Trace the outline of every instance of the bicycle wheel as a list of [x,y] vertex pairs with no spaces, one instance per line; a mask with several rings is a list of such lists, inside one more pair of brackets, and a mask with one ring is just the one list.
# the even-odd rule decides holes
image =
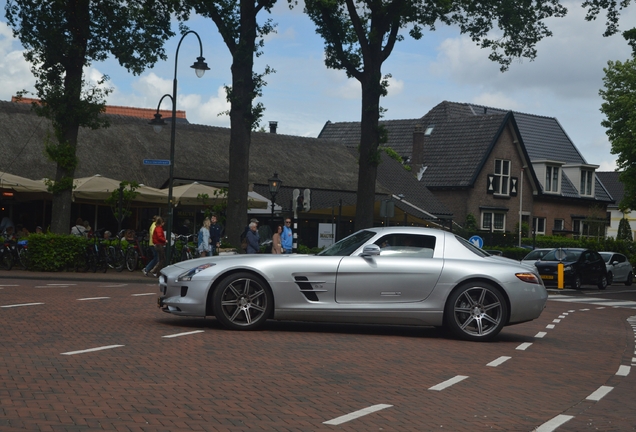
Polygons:
[[91,249],[87,252],[88,254],[88,270],[89,270],[94,273],[97,271],[98,264],[98,260],[97,253],[92,249]]
[[119,248],[115,248],[112,252],[113,252],[113,256],[112,256],[114,268],[116,272],[122,272],[126,264],[125,254],[124,251]]
[[13,266],[14,260],[10,250],[5,248],[2,252],[0,259],[0,265],[3,269],[7,270],[11,270]]
[[97,270],[98,270],[103,273],[106,273],[108,268],[108,258],[107,251],[104,247],[100,248],[96,256],[97,262],[96,260],[96,264]]
[[21,266],[24,270],[28,270],[29,264],[29,262],[28,249],[24,247],[20,249],[18,253],[19,257],[19,261]]
[[133,248],[129,248],[126,252],[125,259],[125,264],[128,271],[132,272],[136,270],[138,265],[138,258],[139,256],[137,251]]

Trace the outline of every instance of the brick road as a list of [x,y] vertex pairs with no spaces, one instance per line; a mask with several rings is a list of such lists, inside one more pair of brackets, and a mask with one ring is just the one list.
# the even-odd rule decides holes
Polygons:
[[[506,328],[494,343],[472,343],[449,339],[433,328],[269,322],[261,332],[223,331],[214,318],[179,318],[162,313],[156,306],[157,289],[152,279],[130,273],[98,275],[45,275],[39,280],[13,271],[0,274],[0,328],[0,430],[82,431],[87,430],[152,431],[232,431],[255,430],[280,431],[394,431],[471,430],[531,431],[561,414],[573,417],[556,430],[636,430],[636,415],[632,410],[636,387],[636,370],[626,376],[615,375],[621,366],[631,366],[636,332],[627,318],[636,316],[636,309],[551,301],[539,320]],[[323,423],[379,403],[391,406],[335,426]],[[602,386],[614,388],[598,402],[585,399]],[[456,376],[468,377],[440,391],[429,389]],[[495,367],[486,365],[503,357],[511,357]],[[100,351],[67,354],[99,347],[111,347]],[[636,291],[621,295],[636,301]]]

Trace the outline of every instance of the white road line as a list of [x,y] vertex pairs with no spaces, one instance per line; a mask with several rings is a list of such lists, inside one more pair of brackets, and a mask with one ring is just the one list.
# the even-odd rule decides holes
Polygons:
[[41,285],[39,286],[34,286],[34,288],[65,288],[70,286],[68,285],[57,285],[53,286],[49,285]]
[[602,386],[586,398],[586,400],[599,401],[611,391],[613,390],[613,387],[606,386]]
[[40,305],[45,304],[40,302],[38,303],[30,303],[22,304],[6,305],[0,306],[2,308],[9,308],[25,306]]
[[200,333],[204,332],[204,330],[199,330],[195,331],[187,332],[175,334],[162,336],[162,338],[171,338],[189,335]]
[[73,355],[85,353],[98,351],[103,350],[126,346],[124,345],[109,345],[111,346],[106,346],[93,348],[84,350],[74,351],[69,352],[61,353],[61,355]]
[[545,332],[540,332],[535,335],[535,338],[542,338],[548,334]]
[[570,310],[567,312],[571,313],[575,312],[575,310]]
[[127,284],[116,284],[114,285],[101,285],[98,287],[104,287],[108,288],[113,287],[123,287],[129,285]]
[[555,319],[551,322],[556,323],[560,323],[561,321],[561,319]]
[[142,296],[157,295],[157,293],[142,293],[138,294],[131,294],[131,296]]
[[631,367],[629,366],[621,365],[618,370],[616,374],[616,375],[621,376],[625,376],[629,375]]
[[108,299],[111,297],[95,297],[93,298],[84,298],[76,299],[79,301],[95,300]]
[[448,380],[429,388],[428,390],[440,391],[444,389],[460,382],[468,378],[468,376],[465,376],[459,375]]
[[580,311],[588,311],[591,309],[585,308],[584,309],[580,309]]
[[381,410],[392,407],[392,405],[384,404],[378,404],[350,413],[328,421],[323,422],[323,424],[332,425],[338,425],[358,418]]
[[532,345],[532,343],[523,343],[517,347],[516,346],[516,350],[520,350],[524,351]]
[[595,309],[605,309],[605,307],[598,307]]
[[633,357],[632,359],[632,363],[636,363],[636,357]]
[[50,283],[52,284],[47,284],[47,286],[74,286],[77,284],[68,283],[62,284],[58,284]]
[[562,425],[573,418],[575,416],[563,415],[558,415],[552,419],[547,422],[543,424],[534,431],[537,432],[551,432],[555,430]]
[[0,287],[15,287],[20,285],[14,284],[16,285],[4,284],[2,285],[0,285]]
[[550,324],[546,325],[546,328],[549,329],[554,329],[555,327],[555,325],[553,324]]
[[497,359],[487,364],[486,366],[495,367],[496,367],[502,364],[508,360],[512,358],[513,357],[506,356],[502,356]]
[[567,314],[562,314],[564,315],[559,315],[558,319],[559,318],[560,319],[564,319],[565,318]]

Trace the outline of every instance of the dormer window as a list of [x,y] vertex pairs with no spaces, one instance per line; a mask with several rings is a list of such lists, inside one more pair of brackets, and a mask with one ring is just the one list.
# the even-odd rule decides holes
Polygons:
[[510,173],[510,160],[503,160],[495,159],[495,170],[494,175],[495,179],[494,184],[494,194],[499,195],[509,195]]
[[428,125],[424,133],[425,136],[430,136],[432,133],[435,126],[434,124],[430,124],[432,125]]
[[581,170],[580,187],[580,195],[585,196],[593,196],[593,187],[594,171],[588,170]]
[[559,176],[560,168],[556,166],[551,166],[547,165],[546,168],[545,191],[548,192],[559,192]]

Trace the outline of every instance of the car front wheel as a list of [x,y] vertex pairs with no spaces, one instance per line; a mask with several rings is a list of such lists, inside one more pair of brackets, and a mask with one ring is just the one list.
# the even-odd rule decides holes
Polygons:
[[229,276],[222,280],[216,288],[213,295],[213,308],[216,317],[224,327],[236,330],[252,330],[261,327],[271,314],[273,306],[273,298],[270,290],[266,283],[259,277],[249,273],[238,273]]
[[607,275],[601,275],[599,278],[597,285],[599,290],[604,290],[607,288],[608,284],[608,280]]
[[445,323],[451,333],[462,339],[476,341],[488,341],[497,336],[505,324],[507,317],[507,304],[501,292],[493,286],[487,283],[480,282],[465,284],[451,294],[445,308]]

